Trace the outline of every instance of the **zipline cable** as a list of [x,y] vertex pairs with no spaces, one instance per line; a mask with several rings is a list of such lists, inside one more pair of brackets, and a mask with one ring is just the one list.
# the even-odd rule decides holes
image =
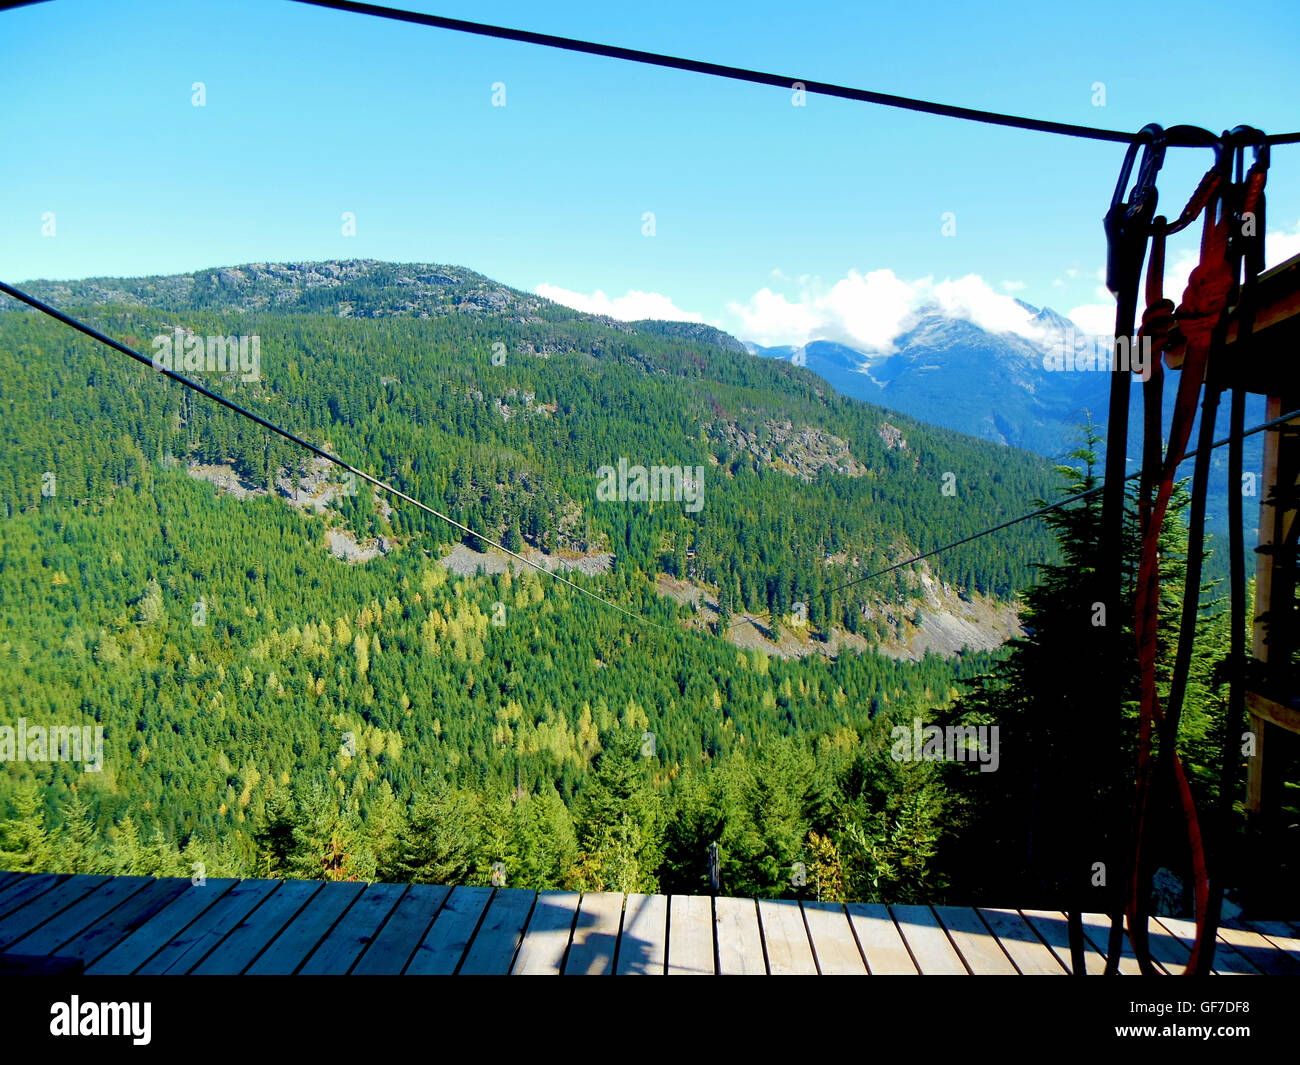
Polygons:
[[[1133,143],[1135,135],[1125,131],[1044,120],[947,104],[798,78],[794,78],[742,68],[576,39],[347,0],[293,0],[306,5],[457,32],[505,40],[787,89],[799,84],[806,92],[958,119],[1053,134],[1120,143]],[[1268,137],[1269,144],[1300,143],[1300,131]],[[1171,147],[1199,146],[1204,142],[1190,132],[1187,140],[1176,137],[1168,142]]]
[[[920,554],[827,590],[824,594],[828,595],[867,581],[979,539],[983,537],[1046,514],[1103,491],[1105,482],[1100,482],[1095,486],[1038,509],[990,527],[953,542]],[[1274,428],[1300,418],[1300,408],[1241,432],[1242,439]],[[1230,436],[1214,442],[1208,450],[1214,450],[1228,445],[1234,437]],[[1142,477],[1142,470],[1124,476],[1125,482]],[[1199,453],[1196,448],[1183,455],[1184,462],[1195,457]]]
[[156,365],[154,360],[111,338],[93,328],[20,290],[0,281],[0,291],[20,301],[89,337],[152,368],[157,372],[212,400],[362,479],[395,497],[474,537],[555,580],[616,610],[631,619],[662,630],[667,627],[640,614],[622,607],[556,572],[534,562],[405,493],[219,394],[176,372]]
[[[941,103],[834,84],[772,74],[744,68],[559,36],[348,0],[292,0],[305,5],[388,20],[533,45],[787,89],[801,84],[805,92],[970,121],[1080,138],[1122,143],[1133,143],[1135,135],[1125,131],[1045,120]],[[1268,136],[1269,145],[1300,143],[1300,131]],[[1168,142],[1171,147],[1201,146],[1201,138],[1192,136],[1185,140],[1175,137]],[[11,8],[32,6],[49,0],[18,0]]]
[[[665,626],[619,605],[532,561],[356,467],[238,404],[171,370],[155,366],[154,360],[128,347],[74,318],[0,280],[0,291],[101,343],[146,365],[160,373],[197,392],[400,499],[420,509],[585,595],[609,606],[630,618],[661,629]],[[1091,488],[931,550],[827,590],[827,595],[878,577],[1059,509],[1103,491],[1102,482]],[[1243,431],[1242,439],[1300,418],[1300,408]],[[1210,450],[1229,445],[1231,436],[1212,443]],[[1125,481],[1136,479],[1143,473],[1139,470],[1124,477]],[[1199,453],[1195,449],[1185,453],[1183,461],[1193,458]]]

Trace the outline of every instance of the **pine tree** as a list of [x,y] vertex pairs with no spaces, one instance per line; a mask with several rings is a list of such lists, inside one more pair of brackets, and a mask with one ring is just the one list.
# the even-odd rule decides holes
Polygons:
[[82,874],[98,872],[100,861],[95,841],[95,829],[88,806],[82,797],[79,789],[74,785],[71,789],[71,797],[65,805],[63,810],[64,824],[59,856],[63,871]]
[[450,885],[469,883],[483,850],[478,837],[478,810],[471,796],[440,782],[417,800],[409,823],[399,838],[396,856],[392,864],[394,879]]
[[140,840],[139,830],[134,818],[128,813],[118,821],[113,831],[108,853],[108,863],[113,875],[139,875],[142,869],[144,856]]
[[49,870],[58,836],[47,831],[43,794],[34,781],[26,781],[20,787],[14,798],[17,816],[0,824],[0,856],[5,868],[20,872]]
[[372,803],[366,817],[363,848],[371,857],[374,878],[384,880],[392,879],[396,863],[400,853],[400,841],[406,826],[402,809],[395,797],[390,782],[385,779],[380,784],[377,797]]
[[597,757],[580,794],[578,833],[579,854],[570,876],[570,882],[583,890],[606,890],[628,892],[655,892],[658,887],[656,873],[661,857],[661,829],[659,821],[659,798],[650,784],[646,761],[641,755],[641,738],[638,732],[621,731],[612,734]]
[[[1124,680],[1124,728],[1120,763],[1133,773],[1138,692],[1136,654],[1131,622],[1140,538],[1134,501],[1130,499],[1125,533],[1124,586],[1119,617],[1104,618],[1106,626],[1123,625],[1122,638],[1109,646],[1121,647],[1124,660],[1097,665],[1087,656],[1099,621],[1091,577],[1098,563],[1101,493],[1044,516],[1058,538],[1061,562],[1040,566],[1039,582],[1022,593],[1025,636],[1009,641],[1007,657],[978,679],[954,707],[950,722],[997,725],[1000,730],[1000,770],[983,774],[971,763],[953,767],[953,780],[962,779],[968,826],[950,855],[951,867],[963,869],[970,884],[990,898],[1025,884],[1037,884],[1056,905],[1068,866],[1081,853],[1103,853],[1100,818],[1080,827],[1087,839],[1063,830],[1076,823],[1078,806],[1085,801],[1094,809],[1122,809],[1133,785],[1102,776],[1112,758],[1088,754],[1089,731],[1098,714],[1087,678],[1094,669],[1117,670]],[[1162,596],[1158,611],[1157,686],[1163,699],[1177,639],[1187,538],[1183,515],[1189,497],[1180,485],[1172,498],[1160,537]],[[1065,495],[1094,488],[1097,435],[1089,428],[1083,445],[1072,454],[1082,468],[1060,467]],[[1179,732],[1204,738],[1213,729],[1214,706],[1203,683],[1190,689]],[[1186,846],[1171,820],[1162,860],[1173,863]],[[1206,662],[1222,656],[1212,640],[1200,643],[1197,670],[1202,679],[1213,670]],[[1201,621],[1202,633],[1227,630],[1207,617]],[[1169,818],[1173,807],[1156,803],[1152,817]]]
[[295,844],[295,828],[297,813],[291,797],[286,791],[277,791],[267,800],[263,822],[254,835],[257,875],[267,878],[282,876],[287,873]]
[[180,857],[176,849],[167,838],[160,825],[155,825],[148,844],[142,852],[139,868],[141,875],[160,877],[178,876],[181,870]]

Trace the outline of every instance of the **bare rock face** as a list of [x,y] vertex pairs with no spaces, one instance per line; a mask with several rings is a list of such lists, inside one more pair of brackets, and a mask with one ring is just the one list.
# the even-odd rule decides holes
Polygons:
[[901,430],[886,421],[881,424],[878,433],[888,450],[898,449],[905,450],[907,446],[907,442]]
[[749,451],[762,463],[807,481],[812,481],[821,469],[828,466],[833,472],[853,477],[863,476],[868,468],[855,458],[847,441],[832,434],[806,425],[797,427],[790,421],[767,420],[755,431],[746,430],[733,421],[714,424],[713,433],[735,448]]
[[[454,546],[440,561],[448,570],[460,576],[471,577],[479,574],[492,575],[510,570],[517,573],[526,569],[522,563],[495,549],[478,553],[462,543]],[[525,547],[521,554],[534,564],[549,571],[571,572],[576,571],[592,576],[610,572],[615,556],[607,551],[571,557],[567,555],[552,555],[530,547]]]
[[[905,661],[920,661],[929,651],[949,658],[965,650],[990,651],[1022,633],[1016,606],[979,597],[965,598],[925,572],[920,581],[926,593],[922,603],[880,604],[863,612],[870,619],[883,619],[891,625],[901,625],[904,635],[877,643],[834,625],[823,640],[813,639],[806,626],[793,625],[790,618],[778,619],[741,612],[732,614],[726,626],[725,637],[738,647],[787,658],[819,654],[832,659],[843,653],[857,654],[872,649],[883,655]],[[693,606],[696,616],[688,625],[697,629],[716,625],[720,619],[716,594],[698,584],[660,574],[656,581],[656,591],[662,596]]]
[[331,529],[326,532],[327,543],[332,554],[337,558],[350,563],[362,563],[387,553],[391,545],[384,537],[366,544],[360,544],[352,532],[346,529]]

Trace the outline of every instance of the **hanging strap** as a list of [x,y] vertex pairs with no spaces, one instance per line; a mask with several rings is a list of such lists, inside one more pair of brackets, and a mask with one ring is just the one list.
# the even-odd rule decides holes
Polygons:
[[[1154,972],[1147,939],[1149,869],[1143,852],[1150,826],[1150,800],[1165,766],[1184,817],[1193,871],[1197,933],[1186,972],[1199,974],[1210,970],[1222,888],[1211,894],[1205,845],[1187,774],[1177,748],[1177,734],[1186,687],[1199,602],[1209,447],[1199,446],[1192,495],[1192,509],[1182,620],[1168,707],[1163,711],[1155,683],[1160,593],[1158,545],[1178,466],[1185,454],[1202,384],[1207,385],[1201,423],[1201,439],[1207,446],[1213,435],[1224,367],[1211,360],[1226,335],[1227,309],[1236,287],[1242,255],[1233,227],[1261,204],[1268,156],[1264,153],[1244,181],[1232,186],[1229,173],[1219,163],[1207,173],[1172,228],[1162,217],[1154,220],[1152,253],[1146,288],[1147,307],[1138,340],[1149,338],[1155,355],[1144,389],[1144,459],[1139,501],[1142,550],[1136,587],[1135,628],[1140,674],[1140,706],[1134,848],[1127,911],[1130,935],[1142,972]],[[1204,211],[1200,258],[1177,309],[1162,293],[1165,244],[1168,233],[1188,224]],[[1162,458],[1159,444],[1163,391],[1162,357],[1170,369],[1181,369],[1167,452]],[[1234,632],[1234,686],[1239,689],[1241,635]],[[1240,432],[1241,400],[1234,394],[1233,423]],[[1153,754],[1153,735],[1160,730],[1159,766]],[[1234,583],[1233,617],[1243,613]],[[1239,528],[1233,546],[1241,550]]]
[[[1127,912],[1130,938],[1143,973],[1155,972],[1147,941],[1149,872],[1145,845],[1150,827],[1150,800],[1160,773],[1152,748],[1156,731],[1161,733],[1160,762],[1167,766],[1184,816],[1194,875],[1199,939],[1208,904],[1208,883],[1203,842],[1193,796],[1176,744],[1179,704],[1166,719],[1156,686],[1160,599],[1159,544],[1178,468],[1186,450],[1216,331],[1226,309],[1235,278],[1228,264],[1228,215],[1219,165],[1206,173],[1175,225],[1176,229],[1204,213],[1200,258],[1177,309],[1163,295],[1164,244],[1169,228],[1162,219],[1153,225],[1153,248],[1146,286],[1147,308],[1138,342],[1150,338],[1153,356],[1144,390],[1144,462],[1139,504],[1142,544],[1136,586],[1134,626],[1139,668],[1139,733],[1133,845]],[[1163,358],[1168,367],[1180,371],[1167,451],[1162,455],[1159,447],[1164,373],[1157,360]],[[1214,404],[1207,399],[1202,425],[1214,426]]]

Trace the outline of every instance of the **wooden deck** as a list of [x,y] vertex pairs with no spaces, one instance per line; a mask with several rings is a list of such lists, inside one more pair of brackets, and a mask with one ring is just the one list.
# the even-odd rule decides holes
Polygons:
[[[200,887],[187,880],[0,872],[0,970],[83,971],[88,974],[584,974],[1067,975],[1069,959],[1065,916],[1059,911],[826,903],[697,896],[659,896],[371,883],[211,879]],[[1238,922],[1221,930],[1215,962],[1217,974],[1300,974],[1300,924],[1280,922]],[[1152,953],[1163,972],[1178,973],[1188,959],[1192,922],[1163,917],[1151,921]],[[1100,972],[1108,919],[1094,914],[1085,921],[1088,972]],[[1137,973],[1136,960],[1127,952],[1121,972]]]

